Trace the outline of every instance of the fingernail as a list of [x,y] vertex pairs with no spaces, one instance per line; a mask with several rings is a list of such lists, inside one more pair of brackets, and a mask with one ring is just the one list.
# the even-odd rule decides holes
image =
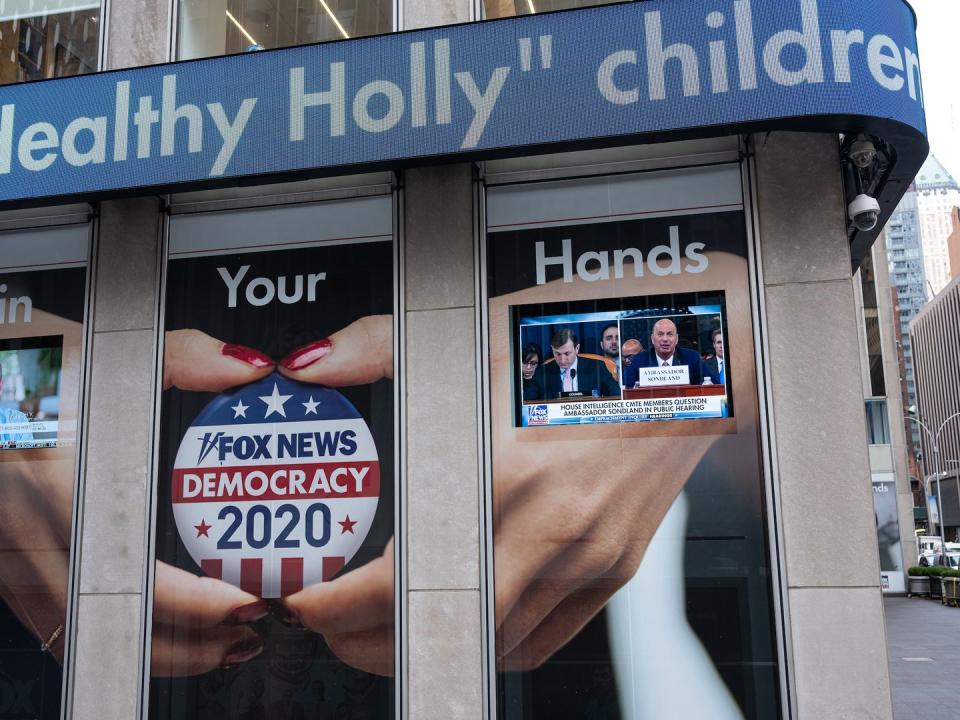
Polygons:
[[277,620],[290,627],[302,627],[302,623],[296,611],[281,602],[275,602],[271,609],[272,613]]
[[273,365],[274,361],[267,355],[258,350],[247,346],[236,344],[225,344],[220,352],[224,355],[240,360],[257,368],[263,368]]
[[236,608],[229,615],[224,622],[227,625],[239,625],[253,622],[262,618],[269,613],[269,606],[267,601],[263,600],[258,600]]
[[328,339],[324,339],[314,342],[295,350],[283,358],[279,363],[285,368],[289,370],[300,370],[316,362],[326,356],[332,349],[332,342]]
[[264,640],[259,636],[255,636],[240,641],[234,644],[226,653],[221,663],[222,666],[231,666],[247,662],[260,654],[264,648]]

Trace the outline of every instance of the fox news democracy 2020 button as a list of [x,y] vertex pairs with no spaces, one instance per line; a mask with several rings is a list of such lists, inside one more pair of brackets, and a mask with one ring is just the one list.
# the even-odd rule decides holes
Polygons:
[[372,524],[379,499],[380,471],[375,443],[367,425],[353,405],[337,391],[320,386],[298,383],[275,373],[262,380],[218,396],[197,417],[180,443],[172,479],[172,504],[178,531],[186,548],[204,572],[263,598],[285,597],[309,585],[331,579],[358,551]]

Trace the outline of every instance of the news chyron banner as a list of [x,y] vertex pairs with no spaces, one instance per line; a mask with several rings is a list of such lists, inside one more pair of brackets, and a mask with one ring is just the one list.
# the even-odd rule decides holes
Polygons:
[[90,225],[80,224],[0,233],[0,718],[59,719],[67,642],[70,636],[67,605],[80,402],[82,389],[84,332]]
[[156,481],[157,509],[149,715],[156,719],[355,717],[390,717],[394,711],[393,553],[395,464],[394,449],[393,317],[396,294],[392,199],[380,197],[271,208],[172,216],[167,267],[160,439]]
[[[767,718],[779,716],[780,698],[764,499],[755,344],[746,225],[739,165],[718,166],[494,187],[487,189],[487,274],[496,643],[499,717],[514,720],[553,717],[680,717]],[[679,679],[695,692],[663,692]]]

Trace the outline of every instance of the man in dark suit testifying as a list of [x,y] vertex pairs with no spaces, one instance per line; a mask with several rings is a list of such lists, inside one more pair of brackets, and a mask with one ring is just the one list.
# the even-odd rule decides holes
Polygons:
[[639,369],[648,367],[687,366],[689,370],[689,383],[693,385],[702,385],[705,376],[703,362],[698,352],[678,346],[679,337],[676,325],[671,319],[663,318],[655,323],[651,335],[651,348],[638,354],[624,371],[622,381],[624,388],[633,388],[639,378]]
[[710,378],[713,383],[722,385],[726,384],[727,366],[724,355],[724,348],[722,332],[719,328],[712,332],[712,340],[715,356],[703,362],[706,375]]
[[555,362],[544,365],[545,399],[556,399],[564,392],[580,392],[589,396],[608,397],[620,395],[620,390],[617,383],[602,361],[577,356],[581,345],[577,336],[571,329],[560,329],[551,337],[551,348]]

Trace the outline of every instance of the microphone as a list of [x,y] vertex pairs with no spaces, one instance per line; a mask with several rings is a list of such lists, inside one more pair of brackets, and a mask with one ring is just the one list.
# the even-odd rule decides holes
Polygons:
[[577,372],[576,368],[571,368],[570,373],[571,380],[576,379],[577,373]]

